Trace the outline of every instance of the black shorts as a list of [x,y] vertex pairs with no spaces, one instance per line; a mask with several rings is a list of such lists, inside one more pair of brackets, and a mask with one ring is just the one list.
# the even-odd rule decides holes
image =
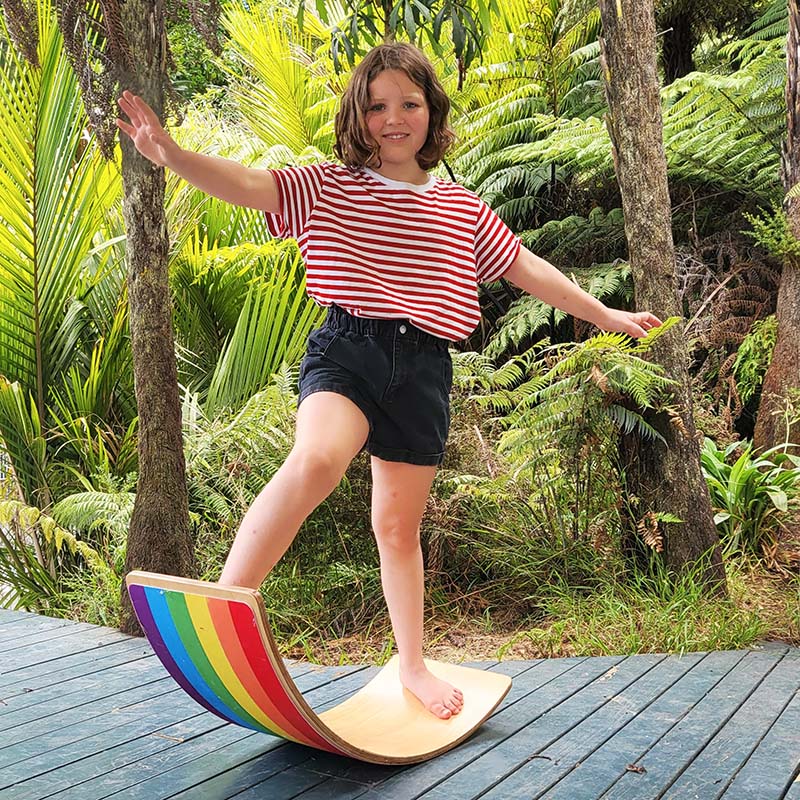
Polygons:
[[333,392],[349,398],[365,415],[369,424],[369,434],[365,447],[369,453],[384,460],[421,465],[438,465],[442,462],[450,421],[449,395],[452,383],[452,365],[447,341],[422,331],[403,319],[384,320],[354,317],[335,305],[330,307],[324,325],[309,335],[306,354],[300,368],[300,402],[313,393],[322,391]]

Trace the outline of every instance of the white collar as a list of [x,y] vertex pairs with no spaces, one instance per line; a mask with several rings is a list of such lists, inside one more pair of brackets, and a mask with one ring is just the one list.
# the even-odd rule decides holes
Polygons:
[[421,193],[426,192],[433,187],[436,179],[433,175],[429,175],[426,183],[422,184],[416,184],[408,182],[394,180],[384,176],[372,169],[366,166],[362,168],[366,174],[387,186],[399,189],[406,189]]

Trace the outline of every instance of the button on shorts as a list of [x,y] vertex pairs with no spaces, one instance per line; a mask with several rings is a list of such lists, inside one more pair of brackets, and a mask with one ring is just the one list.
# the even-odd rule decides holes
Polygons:
[[452,364],[447,341],[422,331],[403,319],[384,320],[354,317],[335,305],[330,307],[324,325],[309,335],[306,354],[300,368],[300,403],[312,393],[324,391],[337,393],[350,399],[365,415],[369,424],[369,433],[365,448],[370,454],[387,461],[424,465],[438,465],[442,463],[450,421],[449,397],[452,384]]

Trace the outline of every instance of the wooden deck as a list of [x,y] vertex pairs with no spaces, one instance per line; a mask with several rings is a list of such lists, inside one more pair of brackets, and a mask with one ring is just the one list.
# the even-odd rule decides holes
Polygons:
[[[503,704],[476,735],[455,750],[427,763],[403,768],[377,767],[331,756],[233,726],[204,711],[175,686],[145,642],[105,628],[0,610],[0,799],[5,800],[92,800],[110,797],[120,800],[325,799],[362,798],[366,800],[454,799],[641,800],[800,800],[800,650],[770,644],[759,650],[671,656],[652,655],[493,663],[484,666],[514,676],[513,688]],[[322,668],[296,664],[291,671],[312,705],[319,711],[359,688],[375,671],[364,667]]]

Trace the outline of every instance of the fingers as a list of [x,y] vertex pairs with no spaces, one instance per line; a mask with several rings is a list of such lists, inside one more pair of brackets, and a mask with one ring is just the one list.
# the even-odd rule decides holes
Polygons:
[[662,325],[662,321],[652,313],[648,312],[641,312],[635,316],[637,316],[637,322],[646,329],[649,329],[654,327],[658,327]]
[[636,324],[632,322],[628,329],[624,331],[634,338],[638,339],[647,336],[647,330],[641,326]]
[[118,104],[123,112],[126,114],[135,128],[139,127],[143,123],[134,101],[134,95],[126,90],[118,100]]
[[118,118],[116,122],[117,127],[124,132],[130,137],[133,138],[135,135],[135,129],[130,125],[126,123],[122,120]]
[[140,97],[127,90],[126,89],[118,100],[118,104],[123,112],[128,116],[134,130],[144,126],[150,126],[160,130],[162,127],[160,121],[155,113],[149,105]]

